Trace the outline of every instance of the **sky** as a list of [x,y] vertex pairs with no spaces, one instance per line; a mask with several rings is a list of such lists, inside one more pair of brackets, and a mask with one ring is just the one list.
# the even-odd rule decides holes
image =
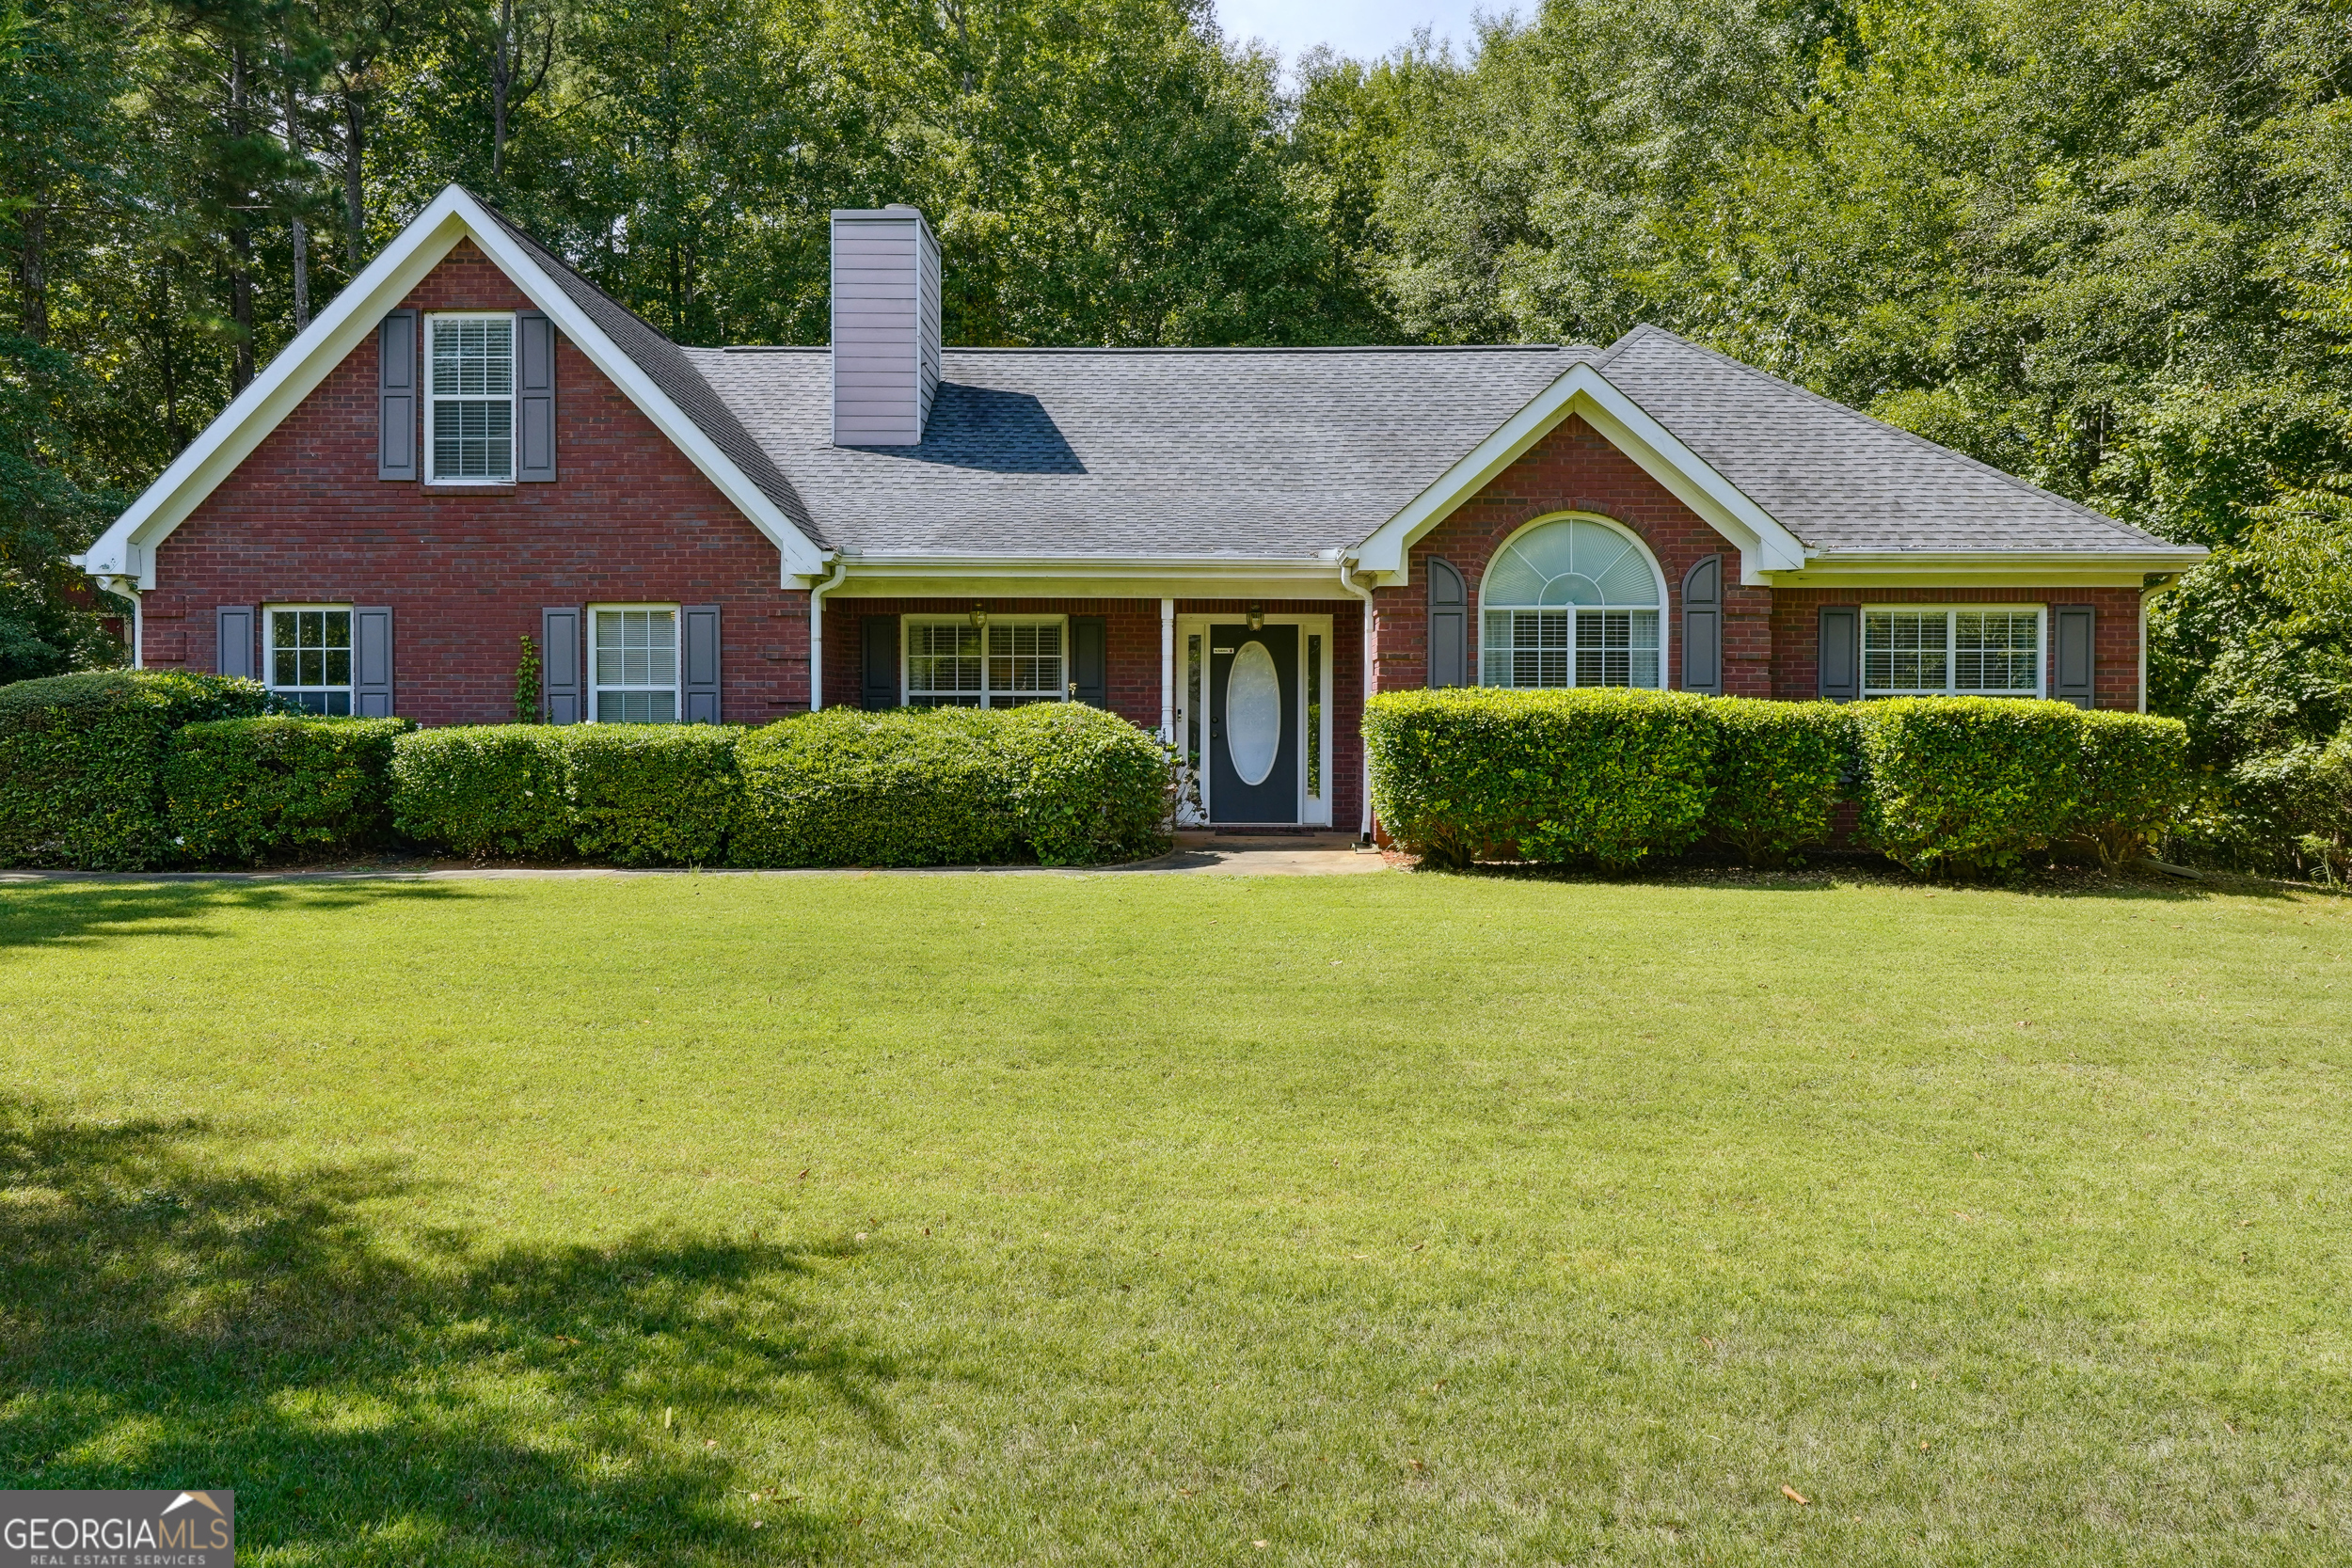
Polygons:
[[1473,36],[1470,19],[1473,8],[1493,12],[1533,8],[1525,4],[1516,8],[1506,0],[1490,0],[1474,8],[1471,0],[1216,0],[1217,18],[1226,35],[1240,40],[1258,39],[1276,49],[1287,67],[1315,43],[1327,43],[1342,54],[1361,58],[1376,57],[1407,40],[1417,26],[1430,25],[1438,38],[1452,37],[1458,51]]

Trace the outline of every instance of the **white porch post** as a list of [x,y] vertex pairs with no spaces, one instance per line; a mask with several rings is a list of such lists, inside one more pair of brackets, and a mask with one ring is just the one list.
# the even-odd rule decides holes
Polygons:
[[1161,601],[1160,736],[1164,744],[1175,745],[1176,728],[1174,710],[1174,652],[1175,599],[1164,596]]

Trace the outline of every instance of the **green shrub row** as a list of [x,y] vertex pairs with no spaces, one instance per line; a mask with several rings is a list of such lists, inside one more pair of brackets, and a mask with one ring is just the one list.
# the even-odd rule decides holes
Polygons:
[[1369,705],[1365,726],[1375,812],[1392,838],[1438,865],[1493,857],[1622,867],[1710,839],[1754,864],[1772,864],[1829,839],[1839,801],[1856,802],[1860,840],[1921,875],[1967,875],[2013,866],[2025,856],[2060,845],[2083,845],[2111,869],[2142,853],[2186,807],[2192,795],[2185,730],[2177,721],[2043,702],[1992,699],[1908,699],[1863,705],[1765,702],[1620,690],[1516,691],[1470,689],[1381,694]]
[[421,732],[407,720],[329,720],[268,713],[270,697],[254,682],[125,671],[0,688],[0,864],[139,870],[178,864],[243,865],[341,854],[399,839],[469,858],[588,858],[615,864],[898,865],[1005,863],[1098,863],[1158,852],[1169,809],[1168,759],[1157,742],[1118,717],[1073,704],[1047,704],[1009,711],[821,712],[747,732],[712,726],[458,726]]
[[0,865],[134,870],[168,863],[175,857],[163,771],[174,735],[192,723],[264,714],[272,704],[267,690],[256,681],[149,671],[111,671],[52,677],[0,686]]

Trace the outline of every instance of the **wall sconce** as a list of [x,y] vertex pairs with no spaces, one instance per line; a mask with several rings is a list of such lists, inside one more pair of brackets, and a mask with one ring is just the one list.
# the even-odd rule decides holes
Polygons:
[[980,601],[975,601],[969,614],[969,620],[972,626],[977,629],[984,628],[987,623],[988,617],[984,603]]
[[1252,603],[1248,606],[1247,613],[1248,625],[1250,631],[1255,632],[1263,629],[1264,623],[1264,613],[1261,603]]

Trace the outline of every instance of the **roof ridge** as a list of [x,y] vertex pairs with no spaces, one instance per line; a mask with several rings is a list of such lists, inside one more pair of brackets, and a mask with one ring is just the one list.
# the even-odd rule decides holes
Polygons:
[[2122,533],[2152,538],[2155,536],[2079,502],[1887,421],[1881,420],[1864,411],[1652,324],[1643,322],[1628,331],[1608,352],[1612,359],[1644,334],[1655,335],[1787,392],[1792,392],[1821,406],[1897,436],[1913,445],[1961,463],[2027,494],[2058,503]]

